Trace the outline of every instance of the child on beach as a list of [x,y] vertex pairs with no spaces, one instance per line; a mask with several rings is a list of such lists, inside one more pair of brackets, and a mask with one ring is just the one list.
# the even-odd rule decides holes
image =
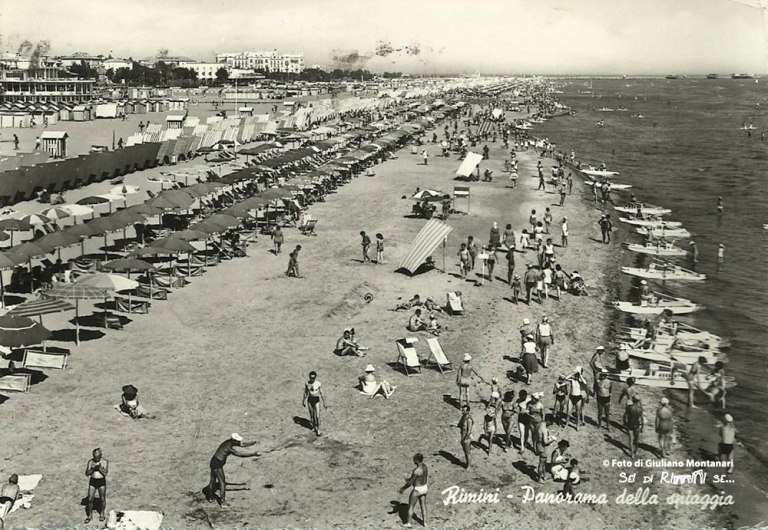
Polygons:
[[376,249],[377,255],[376,264],[383,264],[384,262],[383,251],[384,253],[384,239],[382,233],[377,233],[375,237],[376,237]]
[[545,229],[545,233],[549,234],[550,232],[550,226],[553,220],[553,217],[549,207],[547,207],[544,216]]
[[464,279],[466,279],[468,271],[471,269],[470,264],[470,260],[471,260],[469,252],[465,243],[462,243],[458,254],[459,260],[459,264],[461,276]]

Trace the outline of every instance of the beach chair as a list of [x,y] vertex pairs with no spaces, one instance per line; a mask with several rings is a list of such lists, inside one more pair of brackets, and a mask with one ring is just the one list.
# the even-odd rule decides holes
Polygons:
[[66,368],[70,351],[61,352],[55,351],[46,351],[35,349],[27,349],[24,353],[22,367],[27,368],[54,369],[62,370]]
[[431,351],[430,357],[426,360],[428,364],[434,357],[434,362],[442,373],[449,372],[454,370],[452,362],[448,360],[437,337],[427,338],[427,342]]
[[31,374],[27,373],[20,373],[18,374],[11,374],[3,376],[0,376],[0,392],[19,392],[24,393],[28,392],[31,384]]
[[115,309],[120,312],[145,314],[149,312],[150,303],[146,301],[129,299],[130,298],[115,297]]
[[453,315],[464,315],[464,311],[461,294],[460,292],[447,292],[447,299],[446,308],[449,313]]
[[317,235],[315,232],[315,228],[317,223],[317,219],[307,219],[304,224],[299,226],[300,232],[304,235],[310,236]]
[[215,266],[219,263],[219,256],[215,254],[205,255],[202,253],[193,253],[189,262],[193,265],[204,266],[210,267]]
[[413,344],[419,340],[415,337],[410,337],[408,338],[398,339],[396,343],[398,351],[397,365],[402,364],[404,371],[408,376],[415,375],[421,375],[421,363]]
[[195,277],[198,276],[202,276],[204,271],[204,266],[194,264],[185,263],[181,264],[177,264],[176,269],[177,273],[184,276],[191,276]]

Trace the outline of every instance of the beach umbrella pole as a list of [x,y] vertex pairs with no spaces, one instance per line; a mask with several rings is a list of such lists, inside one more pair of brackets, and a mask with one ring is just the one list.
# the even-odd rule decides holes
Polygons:
[[75,305],[76,311],[76,345],[78,346],[80,345],[79,334],[79,299],[75,299],[76,303]]

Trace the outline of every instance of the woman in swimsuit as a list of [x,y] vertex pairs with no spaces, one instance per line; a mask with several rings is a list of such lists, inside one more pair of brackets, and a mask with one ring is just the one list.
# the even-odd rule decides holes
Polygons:
[[478,374],[470,364],[471,356],[469,353],[464,353],[463,362],[457,371],[457,376],[456,383],[459,388],[459,406],[465,403],[469,406],[468,389],[473,375],[477,376],[482,382],[487,384],[485,380]]
[[697,362],[692,364],[686,375],[686,379],[688,386],[688,406],[691,408],[697,408],[694,403],[695,390],[698,388],[701,389],[699,385],[699,377],[701,373],[701,367],[706,364],[706,358],[702,356],[698,358]]
[[317,375],[315,371],[309,372],[309,380],[305,384],[302,402],[302,406],[308,406],[312,428],[317,436],[322,436],[320,432],[319,403],[322,398],[323,407],[327,409],[327,404],[321,388],[321,383],[316,378]]
[[504,440],[504,452],[507,452],[512,445],[511,434],[512,436],[512,423],[518,407],[514,401],[515,393],[514,391],[509,391],[504,394],[504,398],[500,405],[501,409],[501,420],[505,435]]
[[[583,391],[587,386],[587,384],[583,377],[581,367],[577,367],[575,372],[567,378],[569,382],[569,398],[570,404],[569,409],[573,406],[574,418],[577,432],[580,425],[585,425],[583,415],[583,403],[584,399],[583,395]],[[568,410],[567,423],[570,423],[570,410]]]
[[497,430],[497,418],[498,408],[492,401],[486,408],[484,416],[483,426],[484,432],[478,441],[478,443],[482,443],[482,438],[486,437],[488,441],[488,445],[487,454],[490,455],[493,443],[493,439]]
[[526,390],[523,389],[518,392],[518,398],[515,404],[518,415],[517,424],[518,422],[519,442],[520,443],[519,452],[522,454],[524,450],[527,437],[529,431],[528,426],[529,426],[528,405],[530,402],[530,398]]
[[88,461],[85,473],[89,478],[89,482],[87,498],[86,511],[87,516],[84,522],[86,524],[90,523],[93,509],[93,504],[97,491],[100,498],[99,512],[99,521],[105,521],[106,505],[106,477],[108,473],[108,461],[102,458],[102,452],[100,448],[95,448],[92,453],[93,457]]
[[669,401],[665,396],[660,400],[660,405],[656,413],[655,428],[658,438],[659,446],[662,458],[666,457],[671,445],[671,438],[674,426],[673,415],[671,410],[669,407]]

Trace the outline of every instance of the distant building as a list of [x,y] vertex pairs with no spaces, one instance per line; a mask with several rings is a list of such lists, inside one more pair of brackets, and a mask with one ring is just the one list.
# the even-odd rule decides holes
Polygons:
[[229,71],[228,65],[220,63],[209,63],[187,62],[180,62],[178,66],[192,70],[196,72],[199,81],[216,81],[216,74],[219,69],[223,67]]
[[36,103],[49,102],[53,103],[64,102],[80,103],[89,101],[93,96],[94,79],[79,79],[75,74],[59,68],[48,67],[34,68],[0,70],[0,103],[13,102],[31,102]]
[[83,52],[78,52],[71,55],[54,57],[62,66],[66,68],[84,63],[90,68],[94,69],[98,69],[103,65],[105,58],[101,55],[94,56]]
[[118,69],[123,68],[132,69],[133,65],[132,61],[126,59],[112,58],[103,61],[103,65],[106,70],[112,69],[113,71],[117,71]]
[[248,51],[250,52],[230,53],[221,53],[216,55],[216,61],[220,63],[226,63],[232,68],[256,70],[267,72],[296,73],[301,73],[304,68],[304,58],[303,54],[281,54],[276,51]]
[[159,56],[148,57],[139,61],[142,66],[151,67],[155,67],[160,61],[170,66],[178,66],[182,63],[195,63],[194,59],[184,56],[157,55]]

